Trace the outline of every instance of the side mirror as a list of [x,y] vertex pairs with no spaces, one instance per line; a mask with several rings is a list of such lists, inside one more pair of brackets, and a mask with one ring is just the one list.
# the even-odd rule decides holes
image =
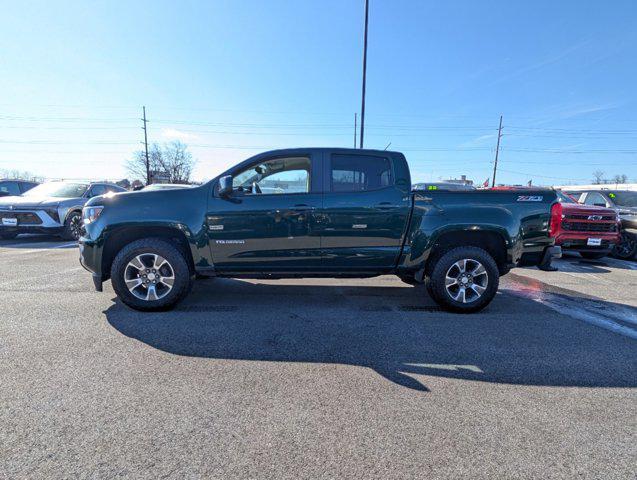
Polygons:
[[218,193],[220,197],[226,197],[232,195],[232,190],[233,178],[230,174],[219,178],[219,184]]

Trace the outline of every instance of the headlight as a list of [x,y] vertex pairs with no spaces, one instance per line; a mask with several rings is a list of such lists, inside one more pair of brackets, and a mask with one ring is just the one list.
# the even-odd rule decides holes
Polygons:
[[104,207],[102,206],[90,206],[88,207],[84,207],[82,212],[83,222],[86,225],[96,221],[101,214]]

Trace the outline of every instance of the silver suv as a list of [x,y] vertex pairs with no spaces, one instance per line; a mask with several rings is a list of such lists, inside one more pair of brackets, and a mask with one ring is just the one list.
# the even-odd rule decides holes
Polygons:
[[125,189],[114,184],[102,183],[56,181],[41,184],[18,196],[8,196],[0,198],[0,238],[5,239],[15,238],[19,233],[42,233],[57,234],[68,240],[76,240],[81,236],[82,228],[82,218],[81,213],[84,205],[90,198],[112,192],[125,192]]

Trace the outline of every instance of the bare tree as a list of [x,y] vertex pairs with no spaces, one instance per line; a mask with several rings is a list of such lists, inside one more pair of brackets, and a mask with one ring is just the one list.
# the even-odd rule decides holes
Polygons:
[[[179,141],[174,141],[161,147],[157,144],[151,144],[149,151],[149,169],[152,174],[157,174],[167,176],[170,183],[189,183],[195,161],[192,157],[191,153],[187,151],[187,146]],[[133,154],[133,158],[127,161],[126,167],[133,179],[146,180],[146,159],[144,151],[138,151]]]
[[604,171],[598,170],[593,172],[593,176],[594,178],[593,183],[596,184],[600,184],[605,183],[604,177],[605,173]]
[[[144,183],[146,183],[147,174],[146,165],[146,157],[144,151],[137,151],[133,153],[133,158],[126,162],[126,168],[133,179],[141,180]],[[156,144],[151,144],[149,150],[149,170],[152,172],[163,172],[162,155],[161,148]]]
[[618,174],[614,176],[612,180],[612,183],[621,184],[627,183],[628,178],[626,174]]
[[179,141],[176,140],[164,146],[162,157],[162,163],[164,172],[168,174],[171,183],[189,183],[193,168],[195,163],[190,152],[187,151],[187,146]]

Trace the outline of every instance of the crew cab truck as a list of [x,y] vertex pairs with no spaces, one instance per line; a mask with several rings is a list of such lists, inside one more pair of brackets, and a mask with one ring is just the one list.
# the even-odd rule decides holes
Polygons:
[[547,256],[561,255],[550,233],[551,207],[557,200],[553,190],[509,191],[434,191],[412,192],[410,173],[405,157],[397,152],[357,149],[308,148],[271,151],[251,157],[198,188],[176,190],[131,192],[90,199],[83,211],[84,235],[80,240],[80,263],[92,273],[96,289],[101,292],[103,282],[110,278],[115,292],[123,302],[134,309],[150,311],[170,308],[185,297],[197,276],[260,278],[309,277],[366,277],[393,274],[410,284],[425,283],[433,299],[446,309],[458,312],[473,312],[482,309],[495,297],[500,277],[515,265],[540,263]]

